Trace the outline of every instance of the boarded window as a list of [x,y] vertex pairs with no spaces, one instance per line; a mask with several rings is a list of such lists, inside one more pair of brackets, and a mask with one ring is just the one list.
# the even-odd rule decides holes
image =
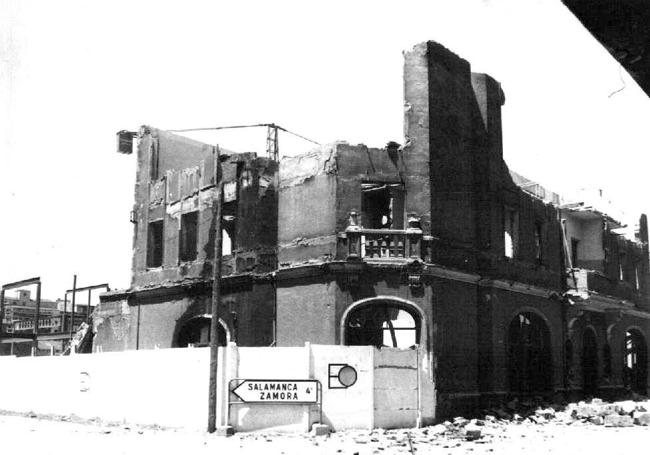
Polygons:
[[505,256],[509,258],[513,258],[516,256],[518,247],[518,215],[517,211],[509,207],[505,207],[504,212],[504,238]]
[[346,323],[345,338],[347,345],[372,345],[378,347],[410,348],[418,344],[420,335],[420,321],[418,315],[406,308],[394,304],[381,302],[364,306],[354,311],[349,315]]
[[181,214],[181,226],[179,240],[179,259],[182,261],[194,261],[197,257],[198,231],[198,211]]
[[147,267],[152,268],[162,266],[163,258],[163,220],[149,222],[148,231],[147,256]]

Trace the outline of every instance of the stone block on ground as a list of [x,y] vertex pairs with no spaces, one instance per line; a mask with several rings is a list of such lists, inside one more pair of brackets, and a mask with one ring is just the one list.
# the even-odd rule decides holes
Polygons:
[[633,426],[633,422],[632,417],[628,415],[623,415],[612,414],[604,416],[604,422],[605,426],[612,427],[626,427]]
[[622,427],[630,427],[634,425],[634,421],[632,417],[629,415],[622,415],[619,422],[619,426]]
[[604,424],[604,420],[603,417],[599,416],[594,416],[589,419],[589,422],[595,425],[602,425]]
[[598,407],[588,405],[584,404],[586,405],[580,405],[576,410],[576,417],[581,418],[589,418],[598,415],[599,411]]
[[481,429],[479,426],[473,424],[469,424],[464,427],[464,435],[466,440],[471,441],[475,440],[480,439],[482,434]]
[[322,424],[313,424],[311,430],[311,435],[316,436],[320,436],[329,435],[330,431],[330,427],[328,425]]
[[650,426],[650,412],[647,412],[635,411],[633,415],[634,419],[634,422],[639,425],[646,426]]

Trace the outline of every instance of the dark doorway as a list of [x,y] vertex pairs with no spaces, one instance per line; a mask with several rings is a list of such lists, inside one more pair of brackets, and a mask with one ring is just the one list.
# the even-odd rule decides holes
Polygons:
[[517,314],[510,324],[508,334],[509,377],[510,389],[513,393],[525,395],[550,391],[552,384],[552,373],[550,339],[549,329],[542,318],[531,312]]
[[623,375],[625,387],[630,390],[639,394],[645,395],[647,390],[647,350],[646,341],[643,335],[637,329],[631,329],[625,333],[625,341]]
[[[177,347],[202,347],[209,346],[210,340],[210,328],[211,318],[202,316],[193,318],[186,322],[181,328],[178,334],[177,341]],[[218,324],[219,343],[218,341],[219,346],[225,346],[227,339],[226,333],[222,325]]]
[[598,349],[596,336],[593,330],[588,328],[583,331],[582,373],[583,371],[583,392],[587,395],[595,396],[598,390]]

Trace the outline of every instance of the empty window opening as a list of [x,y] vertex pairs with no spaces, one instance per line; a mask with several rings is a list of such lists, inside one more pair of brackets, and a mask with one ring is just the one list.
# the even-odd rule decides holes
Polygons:
[[232,240],[226,229],[222,229],[222,255],[224,256],[233,254],[232,253],[233,244],[232,246]]
[[583,372],[583,390],[586,395],[594,396],[598,390],[598,349],[596,336],[593,330],[589,329],[585,329],[583,333],[582,374]]
[[390,303],[377,303],[367,305],[353,311],[348,317],[345,327],[345,344],[350,345],[370,345],[378,347],[411,348],[419,344],[421,321],[415,312],[402,306]]
[[573,268],[578,267],[579,249],[580,242],[579,240],[575,238],[571,238],[571,267]]
[[543,227],[542,223],[536,223],[535,226],[534,236],[535,252],[535,259],[540,263],[542,262],[543,238]]
[[[183,325],[178,333],[176,347],[202,347],[209,346],[210,340],[210,328],[211,318],[202,316],[191,319]],[[220,324],[218,324],[218,342],[219,346],[225,346],[227,339],[226,333],[224,327]]]
[[163,260],[163,244],[164,246],[163,237],[164,228],[163,220],[149,222],[148,229],[147,258],[147,268],[153,268],[162,266]]
[[153,142],[150,147],[150,180],[153,181],[158,180],[159,176],[159,153],[158,146],[157,142]]
[[181,215],[181,220],[179,240],[179,259],[182,261],[193,261],[197,258],[198,248],[198,211],[186,213]]
[[362,219],[362,224],[364,228],[373,229],[404,229],[404,193],[403,184],[362,183],[362,199],[361,203]]
[[530,394],[551,391],[551,379],[552,367],[551,363],[550,332],[544,320],[534,313],[526,312],[517,315],[512,321],[509,327],[508,334],[509,379],[511,392],[522,394]]
[[619,272],[619,280],[621,281],[625,280],[625,272],[624,268],[625,260],[625,255],[620,253],[619,258],[618,266]]
[[645,338],[638,330],[633,329],[626,332],[625,337],[625,341],[623,375],[625,387],[631,391],[645,395],[647,387],[647,350]]
[[635,264],[634,267],[634,277],[635,283],[634,281],[635,289],[639,290],[640,286],[639,275],[638,264]]
[[518,223],[519,223],[517,211],[509,207],[505,207],[504,212],[504,238],[505,256],[509,258],[513,258],[516,256],[518,247]]

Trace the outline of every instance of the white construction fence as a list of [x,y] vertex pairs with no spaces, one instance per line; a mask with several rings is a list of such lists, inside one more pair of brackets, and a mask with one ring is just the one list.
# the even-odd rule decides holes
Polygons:
[[[429,360],[419,349],[379,349],[369,346],[306,345],[302,347],[241,347],[231,344],[219,350],[217,422],[218,426],[232,426],[235,431],[275,430],[282,431],[308,431],[314,423],[322,422],[334,429],[411,427],[434,420],[435,392]],[[116,352],[44,357],[0,357],[0,410],[76,416],[104,420],[205,430],[207,424],[208,404],[209,348],[186,348]]]

